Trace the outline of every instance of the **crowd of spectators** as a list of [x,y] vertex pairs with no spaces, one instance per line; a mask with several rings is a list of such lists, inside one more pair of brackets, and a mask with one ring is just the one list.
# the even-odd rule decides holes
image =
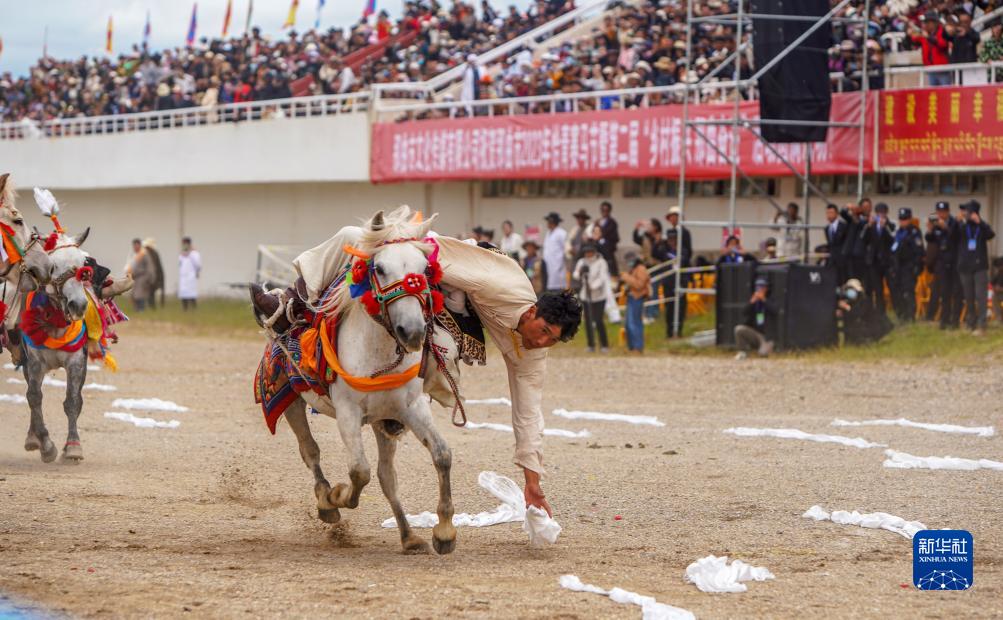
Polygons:
[[[114,59],[85,56],[71,61],[43,57],[27,76],[0,75],[0,121],[14,121],[26,118],[37,121],[59,118],[120,114],[283,98],[298,94],[345,93],[364,89],[373,83],[411,82],[425,80],[463,62],[469,55],[481,53],[515,37],[572,8],[571,0],[539,0],[525,12],[512,7],[503,13],[495,9],[489,0],[482,0],[478,11],[471,3],[456,1],[447,9],[440,0],[405,1],[401,18],[394,23],[385,11],[346,30],[336,28],[300,33],[292,31],[277,40],[263,35],[257,27],[242,36],[228,39],[203,39],[194,47],[155,51],[140,45]],[[380,42],[388,42],[385,52],[352,69],[342,61],[347,55]],[[417,34],[405,45],[397,45],[387,39],[413,31]]]

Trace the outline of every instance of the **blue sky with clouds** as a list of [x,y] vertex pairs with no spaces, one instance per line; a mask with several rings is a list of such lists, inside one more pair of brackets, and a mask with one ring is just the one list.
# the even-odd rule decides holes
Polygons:
[[[113,46],[116,55],[141,42],[147,11],[151,14],[151,49],[160,49],[184,45],[193,3],[185,0],[0,0],[0,37],[4,43],[0,58],[0,74],[10,72],[16,76],[24,75],[41,55],[45,29],[48,25],[48,54],[58,58],[74,58],[84,55],[103,55],[108,16],[113,16]],[[266,35],[282,36],[281,28],[292,0],[253,0],[253,25],[259,26]],[[362,13],[366,0],[326,0],[321,16],[321,28],[346,27],[356,22]],[[198,0],[198,36],[220,36],[228,0]],[[312,28],[316,17],[318,0],[300,0],[296,26],[298,32]],[[229,33],[242,34],[250,0],[233,0],[233,15]],[[398,16],[403,4],[401,0],[377,0],[377,7]],[[511,4],[524,8],[531,0],[490,0],[497,11]],[[449,8],[451,1],[445,0],[443,4]]]

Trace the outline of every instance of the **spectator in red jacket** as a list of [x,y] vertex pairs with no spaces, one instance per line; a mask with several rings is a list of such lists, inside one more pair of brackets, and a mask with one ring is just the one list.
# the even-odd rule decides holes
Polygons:
[[[921,30],[913,26],[910,38],[913,43],[920,45],[923,62],[924,66],[932,66],[947,65],[949,61],[949,42],[939,18],[939,14],[932,10],[925,13]],[[950,72],[943,72],[931,72],[927,74],[929,86],[943,86],[953,84]]]

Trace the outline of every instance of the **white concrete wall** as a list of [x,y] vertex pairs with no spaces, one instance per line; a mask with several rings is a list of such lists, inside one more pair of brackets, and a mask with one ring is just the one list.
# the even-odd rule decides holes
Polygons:
[[369,181],[369,126],[366,114],[356,113],[324,117],[286,118],[142,132],[72,137],[0,141],[0,170],[11,171],[21,186],[39,185],[55,189],[116,189],[120,188],[274,182],[349,181]]

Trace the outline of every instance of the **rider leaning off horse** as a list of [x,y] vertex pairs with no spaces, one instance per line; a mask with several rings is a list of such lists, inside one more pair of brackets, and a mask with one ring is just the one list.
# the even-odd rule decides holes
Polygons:
[[[552,512],[539,483],[543,467],[542,439],[544,424],[541,403],[548,348],[573,337],[579,326],[582,312],[580,302],[569,292],[546,294],[538,299],[529,278],[515,261],[489,247],[481,247],[449,237],[435,236],[435,241],[439,249],[438,260],[443,272],[441,284],[448,308],[453,311],[472,310],[474,317],[486,329],[501,352],[508,371],[515,445],[514,462],[525,470],[525,503]],[[313,304],[345,267],[344,243],[352,238],[351,227],[346,227],[326,242],[300,255],[294,262],[299,278],[294,286],[280,296],[267,293],[260,287],[252,286],[252,301],[258,315],[277,318],[270,328],[280,333],[301,317],[306,304]]]

